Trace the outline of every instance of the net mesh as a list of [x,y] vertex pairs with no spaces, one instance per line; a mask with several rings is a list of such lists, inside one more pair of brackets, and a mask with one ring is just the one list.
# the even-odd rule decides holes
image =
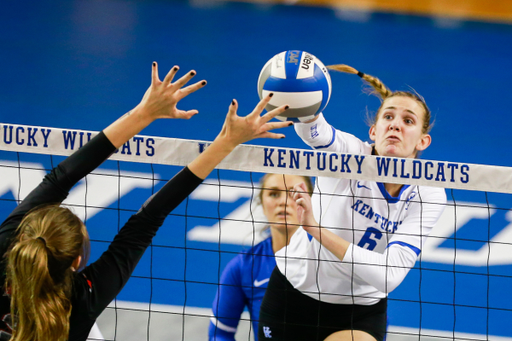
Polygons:
[[[512,257],[511,168],[422,160],[404,160],[330,153],[306,150],[243,145],[221,164],[217,170],[169,216],[143,257],[125,288],[98,319],[96,334],[91,334],[91,339],[120,340],[203,340],[207,338],[212,305],[224,268],[241,251],[255,245],[267,237],[265,218],[257,199],[260,188],[259,181],[263,173],[293,174],[442,187],[446,189],[447,203],[443,214],[428,238],[416,263],[400,286],[388,296],[388,336],[389,340],[446,339],[476,340],[505,339],[510,335],[507,322],[512,319],[511,269]],[[185,165],[208,146],[208,142],[140,136],[131,140],[108,161],[78,184],[65,202],[87,224],[91,239],[91,262],[99,257],[131,215],[138,211],[142,203]],[[0,201],[0,216],[5,217],[41,180],[47,172],[93,136],[95,132],[0,124]],[[244,311],[237,334],[238,341],[254,339],[249,313]]]

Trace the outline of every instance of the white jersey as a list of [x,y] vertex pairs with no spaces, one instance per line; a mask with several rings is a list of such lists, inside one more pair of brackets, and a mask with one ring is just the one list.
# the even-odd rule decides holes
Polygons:
[[[292,237],[289,245],[276,253],[276,261],[280,270],[294,287],[310,297],[329,303],[370,305],[376,303],[399,285],[416,262],[426,238],[444,210],[446,195],[443,189],[437,188],[404,185],[398,197],[391,197],[385,189],[383,184],[369,181],[319,177],[316,181],[314,194],[312,200],[314,215],[320,225],[351,243],[342,262],[300,227]],[[296,133],[309,145],[316,149],[352,154],[371,154],[372,148],[370,144],[363,142],[354,136],[334,129],[321,115],[315,122],[306,124],[295,124]]]

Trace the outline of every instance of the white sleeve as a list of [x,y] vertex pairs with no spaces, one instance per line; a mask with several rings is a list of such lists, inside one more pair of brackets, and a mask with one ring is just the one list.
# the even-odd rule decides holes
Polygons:
[[381,292],[388,293],[394,290],[403,280],[409,271],[415,264],[417,257],[416,253],[408,247],[396,244],[392,245],[382,254],[375,252],[350,244],[343,260],[343,262],[353,263],[353,272],[358,277]]
[[314,122],[308,123],[295,123],[294,128],[298,136],[308,145],[314,149],[319,149],[327,151],[356,154],[368,154],[371,149],[370,145],[362,141],[353,135],[337,130],[326,121],[322,113],[320,113],[318,117]]
[[414,192],[414,197],[408,200],[408,204],[405,209],[407,213],[405,217],[389,241],[388,245],[399,244],[409,247],[419,255],[426,239],[436,224],[443,212],[446,205],[446,194],[444,189],[419,186]]
[[407,207],[407,216],[398,227],[383,254],[358,247],[351,244],[345,255],[343,262],[353,263],[353,273],[367,283],[373,286],[381,292],[388,293],[394,290],[403,280],[409,271],[414,265],[421,251],[423,244],[443,212],[446,204],[446,195],[443,189],[438,188],[418,187],[415,197],[410,199],[410,203]]

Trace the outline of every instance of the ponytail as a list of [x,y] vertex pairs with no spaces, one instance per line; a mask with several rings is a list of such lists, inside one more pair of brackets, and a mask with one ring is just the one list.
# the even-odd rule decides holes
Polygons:
[[12,341],[31,340],[37,341],[50,340],[66,341],[69,333],[69,318],[71,311],[70,295],[71,291],[71,273],[66,274],[59,285],[55,284],[50,273],[48,264],[52,262],[52,256],[44,243],[38,239],[28,239],[15,245],[9,254],[9,268],[11,269],[8,284],[11,291],[11,316],[15,316],[15,323]]
[[350,66],[342,64],[334,65],[327,66],[328,69],[341,72],[352,74],[356,74],[370,85],[374,89],[372,93],[375,94],[383,100],[391,96],[392,96],[393,92],[388,88],[384,84],[379,78],[363,73]]
[[69,334],[69,319],[71,312],[71,297],[73,277],[72,265],[75,259],[83,253],[84,244],[88,244],[88,236],[84,234],[85,229],[79,218],[66,208],[50,205],[29,212],[22,221],[18,229],[17,238],[8,254],[7,277],[6,283],[11,293],[11,315],[14,321],[12,341],[42,341],[46,340],[67,341]]
[[[415,92],[403,91],[392,91],[378,78],[361,72],[350,66],[342,64],[335,65],[330,65],[326,67],[331,70],[357,75],[370,85],[372,88],[371,94],[375,95],[383,101],[390,97],[399,96],[408,97],[417,101],[423,108],[425,112],[423,120],[422,133],[428,133],[431,128],[431,113],[423,97],[414,91]],[[382,106],[382,104],[377,112],[379,112]],[[375,124],[377,117],[373,120]]]

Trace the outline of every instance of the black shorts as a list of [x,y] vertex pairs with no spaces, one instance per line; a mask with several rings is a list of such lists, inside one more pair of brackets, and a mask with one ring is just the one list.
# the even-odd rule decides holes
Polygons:
[[385,337],[387,321],[387,299],[382,299],[376,304],[367,306],[363,305],[349,305],[328,303],[319,301],[308,296],[295,289],[276,266],[272,274],[264,297],[261,306],[259,321],[258,340],[263,341],[269,339],[273,341],[291,340],[295,341],[302,340],[306,341],[323,340],[333,333],[342,330],[356,330],[363,331],[371,335],[378,341],[383,341]]

